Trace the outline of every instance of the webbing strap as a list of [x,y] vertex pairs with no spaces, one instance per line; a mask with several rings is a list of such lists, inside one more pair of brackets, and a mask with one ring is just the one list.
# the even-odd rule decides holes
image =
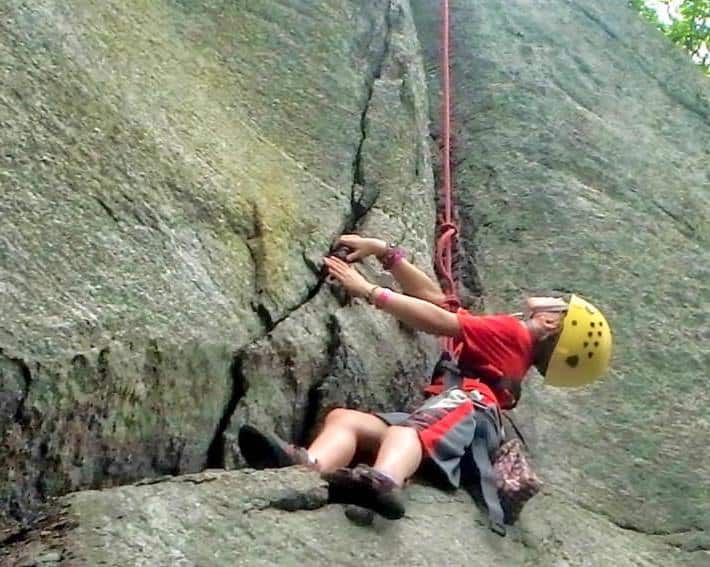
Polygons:
[[[440,393],[432,387],[440,384],[443,391],[453,387],[458,387],[468,391],[467,382],[474,380],[470,378],[464,379],[464,375],[471,377],[478,375],[478,371],[470,369],[461,370],[456,359],[455,353],[450,350],[444,350],[436,364],[432,373],[430,386],[425,388],[426,393],[434,395]],[[521,394],[521,386],[520,381],[504,377],[492,379],[487,379],[483,376],[474,379],[489,387],[498,399],[503,409],[507,410],[516,407]],[[516,432],[518,428],[514,425]]]
[[447,390],[451,388],[457,388],[461,386],[462,382],[462,376],[458,365],[452,356],[451,351],[443,351],[432,373],[432,381],[437,377],[441,379],[442,386],[442,390]]
[[520,440],[525,448],[529,450],[527,443],[522,433],[512,418],[508,413],[504,413],[505,417],[509,422],[514,430],[517,436]]
[[471,452],[474,463],[479,472],[481,492],[488,511],[490,529],[501,536],[506,536],[506,531],[504,520],[504,512],[500,500],[496,484],[496,475],[490,457],[491,452],[497,448],[499,437],[495,432],[495,427],[484,412],[476,425],[476,429],[472,443]]

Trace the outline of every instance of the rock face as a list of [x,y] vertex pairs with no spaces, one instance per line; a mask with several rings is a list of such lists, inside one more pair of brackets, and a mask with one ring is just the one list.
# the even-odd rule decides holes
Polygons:
[[425,267],[432,252],[434,201],[429,152],[427,96],[419,48],[407,4],[382,0],[355,3],[337,0],[319,5],[307,2],[67,2],[4,3],[1,14],[3,139],[0,244],[0,365],[1,501],[19,517],[35,499],[82,488],[106,486],[160,474],[192,472],[234,461],[228,428],[232,412],[302,439],[308,435],[321,409],[340,402],[381,409],[410,401],[436,352],[436,340],[416,336],[362,304],[346,305],[323,284],[319,262],[339,233],[355,229],[402,241]]
[[19,545],[14,556],[17,565],[45,564],[135,566],[191,565],[286,566],[357,566],[365,564],[427,566],[435,560],[453,567],[464,567],[476,561],[482,564],[523,565],[693,565],[688,554],[643,535],[624,530],[599,515],[570,507],[566,499],[550,493],[532,501],[521,518],[521,526],[504,539],[487,530],[483,515],[462,492],[448,493],[417,485],[409,491],[407,517],[394,523],[377,517],[371,526],[359,527],[347,520],[340,505],[327,504],[327,488],[316,474],[293,468],[273,471],[206,472],[150,484],[76,493],[63,499],[64,517],[45,526],[43,537],[30,537]]
[[[705,378],[710,359],[707,346],[710,297],[710,84],[686,59],[686,54],[672,46],[621,2],[548,1],[540,3],[454,3],[454,85],[458,185],[464,244],[475,260],[475,269],[462,274],[470,287],[482,288],[487,309],[506,309],[526,291],[551,290],[584,294],[607,313],[616,338],[612,372],[605,381],[579,391],[557,391],[533,381],[521,406],[521,419],[535,439],[536,456],[546,479],[565,490],[574,502],[608,516],[622,526],[651,534],[674,534],[680,540],[701,538],[710,548],[710,453],[703,446],[710,426]],[[430,2],[414,1],[418,27],[432,69],[436,55],[437,14]]]
[[[0,436],[0,522],[29,519],[36,504],[48,496],[243,463],[233,441],[237,427],[248,421],[306,443],[323,413],[336,404],[371,410],[411,407],[437,352],[436,341],[413,333],[358,301],[349,301],[323,281],[319,261],[340,232],[355,230],[399,240],[422,268],[430,266],[435,211],[429,134],[438,132],[438,3],[424,0],[301,1],[7,1],[0,8]],[[65,510],[39,531],[0,532],[9,557],[25,563],[63,561],[85,564],[426,564],[441,562],[441,543],[452,566],[483,557],[509,564],[703,564],[708,562],[710,503],[706,369],[708,365],[710,84],[684,57],[620,1],[547,0],[543,2],[452,2],[457,197],[460,203],[463,283],[486,310],[509,310],[524,293],[539,290],[577,291],[603,308],[615,330],[616,350],[609,379],[578,392],[553,391],[532,376],[517,414],[548,488],[526,508],[520,525],[505,541],[493,537],[466,496],[415,485],[405,520],[364,529],[349,525],[316,476],[295,470],[274,473],[212,472],[102,491],[79,492],[61,499]],[[374,264],[363,267],[374,282],[389,283]]]

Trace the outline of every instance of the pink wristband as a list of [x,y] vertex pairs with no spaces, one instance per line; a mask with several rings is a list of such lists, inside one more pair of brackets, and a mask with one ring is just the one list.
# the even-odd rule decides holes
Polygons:
[[375,307],[381,310],[389,300],[393,294],[392,290],[388,288],[382,288],[375,297],[374,302]]
[[383,255],[379,257],[382,267],[386,270],[390,270],[398,264],[404,259],[406,255],[405,251],[401,247],[389,245],[387,249]]

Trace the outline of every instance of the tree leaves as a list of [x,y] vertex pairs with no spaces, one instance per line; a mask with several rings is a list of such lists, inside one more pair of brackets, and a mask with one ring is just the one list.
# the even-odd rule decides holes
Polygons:
[[705,73],[710,76],[710,0],[660,0],[654,4],[663,4],[666,8],[665,18],[661,19],[656,11],[649,4],[648,0],[630,0],[630,5],[665,34],[672,42],[683,47],[690,53],[693,60],[704,69]]

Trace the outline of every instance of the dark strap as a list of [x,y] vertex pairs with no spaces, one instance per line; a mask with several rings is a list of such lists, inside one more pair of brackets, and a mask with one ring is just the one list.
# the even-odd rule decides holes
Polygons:
[[[504,409],[512,409],[516,407],[521,396],[521,381],[505,377],[492,379],[483,377],[478,379],[491,388],[502,403],[505,403]],[[505,395],[506,400],[503,400],[501,394]]]
[[474,437],[471,448],[471,454],[475,465],[479,472],[480,483],[482,495],[488,511],[490,529],[501,536],[506,536],[506,529],[504,523],[504,513],[497,490],[496,481],[496,475],[491,460],[491,456],[499,446],[500,440],[500,435],[490,416],[482,412],[476,424]]
[[463,375],[468,376],[475,377],[482,383],[490,387],[496,396],[503,405],[503,409],[512,409],[516,407],[521,395],[521,381],[505,377],[497,378],[492,378],[478,377],[479,373],[472,369],[466,369],[462,371],[457,362],[448,351],[443,351],[432,373],[431,384],[441,383],[443,391],[455,387],[461,387],[463,382]]
[[454,360],[449,352],[445,351],[441,355],[436,365],[432,374],[432,382],[437,379],[441,381],[444,390],[456,387],[460,387],[462,382],[462,374],[455,360]]
[[516,424],[507,412],[503,412],[503,414],[511,425],[515,432],[517,436],[520,440],[525,448],[529,450],[529,448],[524,437],[519,429]]

